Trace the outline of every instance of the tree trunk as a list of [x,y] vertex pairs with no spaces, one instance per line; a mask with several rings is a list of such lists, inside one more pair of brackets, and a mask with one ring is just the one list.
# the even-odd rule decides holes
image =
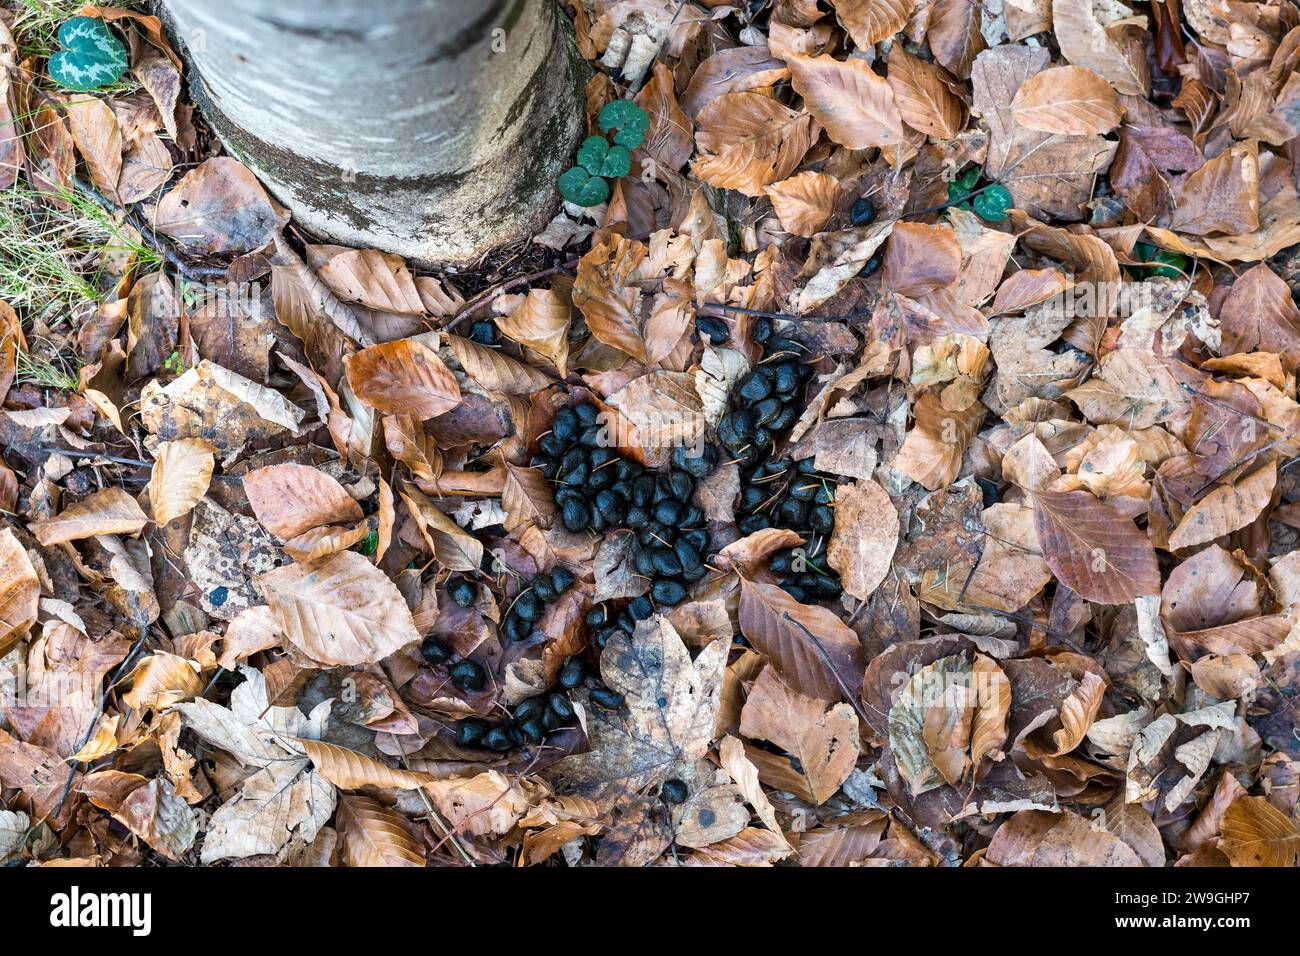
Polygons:
[[187,52],[193,97],[227,148],[251,167],[303,227],[344,244],[384,249],[429,265],[467,263],[496,246],[528,236],[542,226],[555,209],[557,176],[569,165],[583,130],[585,65],[577,55],[567,21],[549,0],[242,0],[164,0],[169,27]]

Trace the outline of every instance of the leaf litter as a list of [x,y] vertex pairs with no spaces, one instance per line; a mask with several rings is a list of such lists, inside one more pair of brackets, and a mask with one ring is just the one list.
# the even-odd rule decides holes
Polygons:
[[[178,58],[149,19],[90,7],[90,26],[124,42],[132,78],[66,102],[33,58],[0,57],[0,168],[43,233],[26,260],[0,256],[0,680],[9,692],[0,707],[0,862],[48,864],[470,865],[1296,865],[1300,848],[1300,469],[1300,341],[1295,9],[1285,4],[1108,6],[859,0],[686,7],[577,1],[566,5],[595,76],[587,88],[589,135],[632,155],[602,162],[599,205],[564,205],[528,252],[539,273],[426,274],[382,251],[313,244],[246,168],[221,150],[180,92]],[[0,12],[0,50],[27,50],[33,25]],[[102,239],[89,259],[58,244],[87,228]],[[42,287],[13,286],[14,264]]]

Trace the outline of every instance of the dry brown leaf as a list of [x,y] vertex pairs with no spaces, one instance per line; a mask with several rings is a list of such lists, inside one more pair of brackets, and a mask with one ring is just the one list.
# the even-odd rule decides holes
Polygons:
[[554,364],[561,375],[567,375],[568,343],[571,309],[567,301],[553,289],[530,289],[523,302],[508,314],[495,316],[494,321],[502,333],[519,344],[532,349]]
[[344,790],[357,790],[367,786],[397,789],[417,789],[435,780],[431,775],[390,767],[364,754],[333,744],[306,738],[298,738],[295,742],[302,747],[318,773],[332,784]]
[[1016,813],[998,828],[984,858],[987,862],[1002,866],[1139,866],[1142,860],[1129,846],[1116,836],[1093,828],[1087,820],[1068,810],[1053,813],[1037,810],[1023,810]]
[[448,335],[447,340],[457,360],[467,375],[484,388],[510,395],[526,395],[553,385],[552,379],[540,370],[522,363],[499,351],[458,336]]
[[1229,858],[1234,866],[1300,867],[1300,828],[1263,797],[1239,796],[1228,808],[1223,818],[1219,847]]
[[586,709],[586,726],[591,752],[562,759],[550,772],[557,784],[573,787],[585,795],[615,794],[658,784],[689,767],[708,750],[716,718],[729,641],[712,641],[693,661],[673,626],[661,615],[639,622],[631,640],[617,633],[601,653],[601,676],[608,687],[625,696],[625,710],[614,713],[594,706]]
[[932,491],[947,486],[957,478],[966,446],[978,431],[986,413],[985,407],[977,401],[960,410],[952,411],[945,408],[938,393],[931,391],[922,395],[913,406],[914,426],[908,433],[903,445],[893,463],[895,469]]
[[337,247],[312,247],[313,262],[321,260],[317,272],[320,278],[339,299],[384,312],[411,315],[421,315],[426,311],[415,280],[403,259],[399,256],[373,249],[344,249]]
[[0,530],[0,569],[0,656],[4,656],[28,631],[36,621],[40,594],[40,583],[30,559],[11,529],[4,528]]
[[119,487],[110,487],[97,492],[66,508],[55,517],[33,523],[30,527],[32,533],[42,545],[47,546],[103,535],[120,534],[132,535],[142,531],[149,520],[133,497]]
[[1169,546],[1173,551],[1194,547],[1228,534],[1253,522],[1270,503],[1277,478],[1276,465],[1269,463],[1231,485],[1216,487],[1190,508],[1170,535]]
[[424,788],[453,829],[474,835],[507,833],[531,807],[531,802],[523,784],[515,781],[494,769],[468,778],[434,780],[425,784]]
[[888,494],[873,480],[865,479],[839,486],[836,490],[834,531],[828,542],[827,562],[839,573],[845,592],[865,602],[889,573],[899,534],[899,516]]
[[366,796],[349,795],[340,798],[336,822],[343,840],[342,859],[348,867],[398,867],[402,866],[423,867],[425,863],[425,848],[414,838],[409,821],[394,809],[385,806],[374,799]]
[[162,526],[189,513],[208,490],[214,466],[214,448],[204,439],[190,438],[169,442],[160,442],[156,451],[149,484],[150,504],[155,522]]
[[970,76],[972,64],[975,58],[986,45],[981,28],[980,7],[965,0],[935,0],[928,8],[928,25],[926,31],[926,38],[936,60],[954,75],[963,78]]
[[642,294],[640,288],[632,283],[641,277],[641,269],[647,250],[642,243],[615,238],[613,243],[602,243],[592,248],[579,262],[573,290],[573,304],[581,311],[594,338],[644,363],[649,361],[642,329],[641,304]]
[[1109,132],[1119,125],[1123,112],[1115,92],[1107,81],[1093,71],[1081,66],[1064,66],[1049,69],[1032,77],[1019,88],[1011,105],[1013,116],[1017,123],[1041,132],[1071,135]]
[[399,491],[430,550],[444,568],[454,571],[475,571],[479,569],[483,554],[483,544],[450,519],[422,492],[408,483],[402,486]]
[[777,586],[742,577],[738,617],[740,629],[756,650],[768,656],[782,680],[799,693],[825,701],[854,700],[861,687],[864,663],[862,647],[856,634],[833,613],[821,607],[801,604]]
[[[902,120],[910,127],[924,134],[944,139],[951,139],[960,133],[964,116],[962,102],[953,91],[950,80],[939,67],[909,53],[898,43],[891,48],[888,60],[888,81]],[[887,8],[892,1],[865,0],[864,5],[873,8]]]
[[865,50],[899,32],[905,25],[915,6],[915,0],[832,0],[836,15],[859,49]]
[[[1051,0],[1053,28],[1064,58],[1072,64],[1093,70],[1112,84],[1119,93],[1145,97],[1150,87],[1150,77],[1145,50],[1140,39],[1146,18],[1136,17],[1120,19],[1119,11],[1128,11],[1121,5],[1094,7],[1090,0]],[[1106,11],[1109,20],[1104,24],[1098,18],[1097,11]]]
[[1202,236],[1217,232],[1232,234],[1251,233],[1260,227],[1259,161],[1256,147],[1252,142],[1235,145],[1187,175],[1170,221],[1170,228],[1178,232]]
[[505,482],[501,498],[502,506],[509,519],[503,523],[508,532],[531,524],[544,530],[550,528],[557,512],[551,486],[539,469],[518,467],[505,461]]
[[841,702],[828,707],[824,701],[802,695],[788,688],[777,676],[773,667],[767,667],[760,673],[745,702],[741,718],[740,731],[746,738],[768,740],[798,759],[814,801],[821,804],[835,794],[854,767],[858,757],[858,718],[850,704]]
[[1062,582],[1087,600],[1105,604],[1125,604],[1140,596],[1160,593],[1160,575],[1153,546],[1125,514],[1086,491],[1056,492],[1042,490],[1034,494],[1034,525],[1045,561]]
[[326,525],[358,522],[364,517],[361,508],[336,479],[314,467],[290,463],[285,463],[256,469],[244,475],[243,487],[253,511],[264,528],[283,540],[293,539],[307,531]]
[[454,409],[460,403],[461,393],[454,377],[434,351],[422,343],[411,338],[368,347],[346,358],[347,379],[356,397],[369,406],[389,415],[413,415],[422,420],[432,418]]
[[738,92],[719,95],[698,113],[696,140],[699,154],[692,165],[693,172],[704,182],[719,188],[735,189],[749,196],[760,196],[767,185],[789,178],[812,144],[816,124],[809,112],[793,110],[771,97],[755,92]]
[[841,192],[840,182],[832,176],[814,171],[805,171],[779,183],[768,186],[764,191],[770,200],[783,228],[791,234],[810,238],[822,229],[828,221]]
[[209,255],[215,253],[245,253],[266,247],[288,220],[288,215],[267,194],[252,172],[233,158],[221,156],[208,159],[185,175],[160,201],[150,224],[156,230],[175,239],[192,255]]
[[787,58],[794,89],[801,95],[810,113],[826,130],[833,141],[851,149],[896,146],[902,143],[904,136],[902,120],[889,83],[873,71],[868,63],[861,59],[837,60],[829,56],[791,56]]
[[883,266],[883,282],[886,287],[899,294],[914,297],[951,285],[956,279],[961,267],[962,257],[961,247],[952,229],[944,225],[928,225],[920,223],[902,222],[896,224],[889,238]]
[[72,94],[64,105],[73,139],[86,164],[95,185],[108,197],[116,197],[123,164],[122,155],[124,144],[122,131],[112,110],[104,100],[87,94]]
[[405,601],[392,582],[362,555],[343,550],[314,565],[293,565],[277,569],[259,577],[275,620],[285,638],[313,660],[332,667],[375,662],[420,639]]

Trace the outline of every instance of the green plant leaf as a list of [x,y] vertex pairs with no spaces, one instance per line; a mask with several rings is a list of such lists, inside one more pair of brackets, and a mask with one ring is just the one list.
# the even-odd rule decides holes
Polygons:
[[979,166],[973,166],[959,177],[957,181],[966,191],[973,189],[978,181],[981,171]]
[[1007,219],[1008,211],[1014,206],[1014,201],[1009,191],[1000,184],[994,184],[981,193],[975,196],[973,200],[973,205],[975,213],[987,221],[995,222]]
[[1164,264],[1150,270],[1150,275],[1174,279],[1182,277],[1186,274],[1187,260],[1186,256],[1178,253],[1161,250],[1155,254],[1150,261]]
[[561,194],[565,199],[577,205],[587,207],[599,205],[607,200],[611,192],[606,181],[598,176],[591,176],[587,170],[580,166],[574,166],[559,177],[558,183]]
[[640,146],[644,140],[645,131],[637,129],[624,129],[618,131],[613,138],[616,144],[630,150],[634,150]]
[[599,172],[603,177],[618,178],[629,175],[631,171],[632,156],[628,149],[621,145],[615,145],[610,148]]
[[73,91],[90,91],[104,88],[116,82],[128,68],[126,48],[104,21],[79,15],[62,23],[57,36],[62,49],[50,57],[48,67],[50,78],[64,88]]
[[646,112],[629,99],[613,100],[602,108],[598,116],[598,123],[603,132],[609,133],[612,129],[618,131],[614,137],[615,143],[629,150],[635,149],[640,146],[649,127],[649,118]]
[[577,153],[577,164],[594,176],[603,175],[602,169],[609,152],[609,145],[605,138],[600,136],[592,136],[585,139]]

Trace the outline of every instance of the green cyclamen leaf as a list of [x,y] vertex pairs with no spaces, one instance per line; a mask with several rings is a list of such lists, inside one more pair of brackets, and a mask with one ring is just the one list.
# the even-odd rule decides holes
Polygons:
[[1014,205],[1014,201],[1009,191],[1003,185],[995,184],[973,198],[973,205],[975,213],[987,221],[1000,221],[1006,219],[1009,211]]
[[[621,99],[612,101],[602,108],[598,116],[598,122],[601,129],[607,133],[614,128],[621,132],[627,132],[643,134],[649,127],[649,116],[643,109],[630,100]],[[616,142],[628,145],[616,137]],[[638,138],[636,145],[641,144]]]
[[619,145],[629,150],[633,150],[639,147],[645,139],[645,130],[627,128],[619,130],[614,136],[614,142]]
[[583,142],[577,154],[577,163],[593,176],[602,175],[602,168],[609,153],[609,144],[602,136],[590,136]]
[[628,149],[620,145],[616,145],[610,148],[599,172],[603,177],[618,178],[629,175],[631,171],[632,156]]
[[576,165],[568,170],[559,177],[558,183],[561,194],[566,200],[580,206],[588,207],[599,205],[608,199],[610,192],[607,182],[598,176],[591,176],[586,169]]
[[104,21],[79,15],[64,22],[58,32],[58,40],[63,49],[50,56],[48,67],[50,77],[63,88],[74,91],[90,91],[104,88],[116,82],[128,68],[128,60],[125,46]]

